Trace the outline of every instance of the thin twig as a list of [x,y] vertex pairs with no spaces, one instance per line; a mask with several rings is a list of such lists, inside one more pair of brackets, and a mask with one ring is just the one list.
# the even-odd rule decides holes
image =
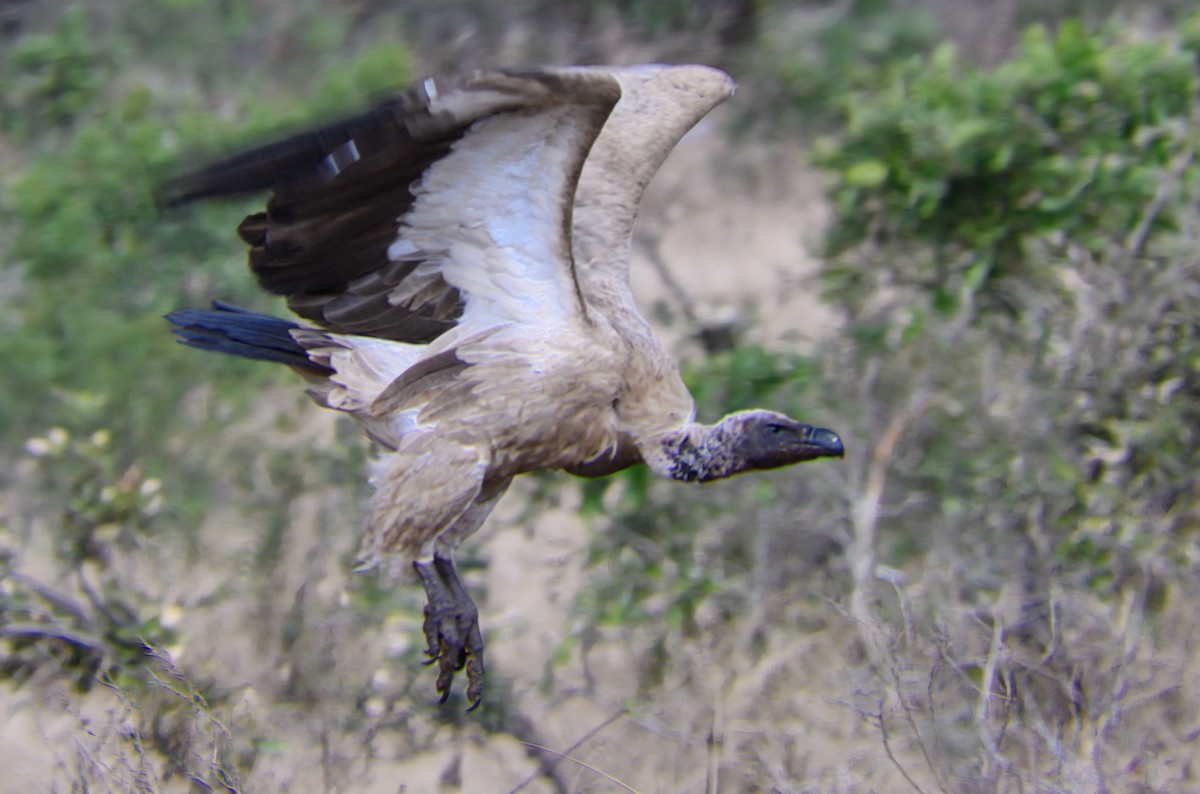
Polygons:
[[886,726],[883,699],[879,700],[879,710],[877,715],[877,722],[881,735],[882,743],[887,757],[900,774],[909,784],[912,788],[920,794],[925,794],[920,785],[911,777],[905,768],[893,754],[890,744],[889,735]]
[[691,327],[700,327],[695,301],[675,278],[660,251],[660,238],[645,233],[635,234],[635,242],[646,257],[649,263],[658,275],[667,291],[674,297],[680,308],[681,313]]
[[83,605],[73,598],[43,583],[32,577],[17,571],[8,573],[9,578],[28,589],[52,605],[69,613],[89,629],[93,627],[93,622]]
[[976,708],[975,720],[979,736],[990,757],[1005,771],[1011,770],[1013,765],[1002,753],[998,745],[988,731],[987,723],[1002,649],[1004,644],[1005,630],[1004,621],[1000,615],[994,613],[992,640],[979,689],[979,701]]
[[[544,776],[552,772],[559,761],[565,758],[569,758],[569,754],[591,739],[606,727],[627,714],[626,710],[618,710],[586,733],[562,753],[554,751],[547,751],[559,757],[554,761],[543,765],[542,769],[530,775],[509,792],[511,794],[517,794],[539,776]],[[538,746],[526,741],[519,740],[532,747]]]
[[1170,170],[1171,179],[1160,180],[1155,196],[1142,215],[1134,229],[1127,238],[1124,247],[1124,252],[1130,260],[1140,255],[1144,247],[1152,225],[1171,197],[1178,182],[1194,158],[1194,151],[1188,150]]
[[917,740],[917,745],[925,762],[927,767],[933,775],[940,791],[944,794],[950,794],[943,783],[939,769],[934,764],[925,740],[913,716],[914,710],[903,695],[902,680],[894,665],[889,668],[893,681],[896,696],[902,713],[905,719]]
[[561,753],[550,748],[526,741],[521,741],[521,743],[533,749],[559,756],[563,759],[570,761],[582,767],[607,780],[617,786],[633,794],[641,794],[637,790],[618,779],[590,765],[583,761],[565,753]]
[[715,695],[715,700],[707,750],[706,794],[717,794],[719,790],[720,750],[723,743],[723,728],[724,718],[722,704],[722,693],[718,691]]
[[933,404],[933,396],[923,392],[915,395],[908,408],[891,423],[874,449],[867,469],[865,482],[862,493],[853,506],[852,515],[854,537],[850,556],[853,571],[854,589],[851,596],[851,614],[863,632],[873,662],[881,669],[885,668],[883,661],[886,644],[868,606],[875,570],[874,541],[890,462],[902,437]]
[[98,653],[103,654],[104,649],[100,641],[81,633],[70,630],[60,626],[43,623],[37,624],[12,624],[0,627],[0,637],[40,637],[60,640],[79,647]]
[[[686,747],[699,748],[707,745],[707,737],[684,731],[652,717],[625,710],[623,714],[629,723],[657,737],[677,743]],[[561,692],[561,699],[575,696],[584,697],[597,704],[617,710],[624,709],[619,702],[601,696],[594,692],[582,687],[568,687]]]
[[[875,447],[867,467],[864,487],[852,510],[854,537],[851,555],[854,585],[850,601],[850,611],[859,629],[872,662],[881,675],[887,673],[904,716],[915,736],[925,762],[942,792],[946,791],[903,693],[903,683],[894,663],[894,658],[882,629],[872,612],[870,605],[875,574],[874,542],[889,466],[903,437],[934,403],[933,395],[920,391],[912,399],[907,409],[892,421]],[[885,748],[895,764],[899,765],[892,755],[884,732]],[[901,770],[907,780],[920,790],[905,771]],[[884,731],[882,708],[879,724]]]

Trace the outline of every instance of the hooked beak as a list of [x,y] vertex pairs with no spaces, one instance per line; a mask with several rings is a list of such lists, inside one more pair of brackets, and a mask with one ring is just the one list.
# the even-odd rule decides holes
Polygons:
[[811,455],[810,459],[825,457],[843,458],[845,453],[843,444],[839,436],[834,432],[825,428],[806,426],[802,436],[802,442],[807,452]]

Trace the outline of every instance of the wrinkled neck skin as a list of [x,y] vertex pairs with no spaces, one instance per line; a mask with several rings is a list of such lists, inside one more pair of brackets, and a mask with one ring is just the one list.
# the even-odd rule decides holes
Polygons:
[[641,448],[642,456],[651,469],[661,476],[684,482],[705,482],[728,477],[748,470],[748,464],[732,451],[738,445],[731,443],[731,427],[724,420],[716,425],[691,424],[684,428],[659,435]]

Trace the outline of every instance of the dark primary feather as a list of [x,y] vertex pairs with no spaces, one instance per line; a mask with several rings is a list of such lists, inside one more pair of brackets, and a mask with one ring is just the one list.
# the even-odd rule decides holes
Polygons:
[[246,217],[238,232],[250,246],[250,265],[263,289],[287,297],[290,308],[302,317],[337,332],[372,336],[412,343],[428,343],[454,326],[464,310],[462,294],[436,276],[399,306],[388,299],[421,262],[389,262],[387,252],[414,200],[411,187],[431,164],[447,155],[474,123],[495,113],[581,102],[614,104],[620,92],[616,82],[562,73],[520,72],[478,72],[460,77],[429,80],[386,101],[369,112],[241,154],[175,180],[164,188],[161,200],[169,207],[200,199],[269,189],[273,192],[265,211]]
[[446,154],[468,125],[455,124],[416,139],[407,124],[425,111],[425,104],[414,91],[383,103],[371,112],[241,154],[175,181],[165,188],[163,200],[169,207],[204,198],[272,189],[273,193],[265,211],[248,216],[239,227],[239,234],[250,246],[250,266],[264,290],[289,297],[289,306],[303,317],[338,331],[425,343],[451,328],[463,309],[458,294],[446,285],[425,304],[402,308],[389,305],[385,297],[416,265],[388,269],[387,248],[397,237],[399,221],[413,201],[409,187],[430,164]]
[[199,349],[282,363],[325,375],[332,374],[333,370],[310,360],[304,348],[292,338],[290,331],[301,326],[291,321],[243,309],[214,301],[212,310],[186,309],[166,314],[166,319],[176,326],[173,330],[181,343]]
[[381,142],[377,135],[379,130],[388,126],[389,118],[402,111],[409,101],[402,95],[386,101],[368,113],[354,116],[241,153],[169,182],[160,193],[160,202],[166,207],[171,208],[202,199],[262,191],[315,176],[315,170],[330,154],[352,140],[360,140],[359,148],[370,147],[368,141]]

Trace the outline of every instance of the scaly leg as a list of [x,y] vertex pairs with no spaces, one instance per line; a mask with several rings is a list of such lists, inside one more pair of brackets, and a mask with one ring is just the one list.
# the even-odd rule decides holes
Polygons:
[[448,699],[454,674],[465,668],[468,682],[466,697],[471,704],[468,712],[478,707],[482,699],[484,674],[483,643],[476,606],[458,575],[453,560],[453,552],[460,542],[478,529],[509,485],[511,477],[485,483],[475,503],[435,539],[432,561],[414,562],[414,567],[424,586],[428,599],[423,627],[427,645],[428,664],[438,663],[439,669],[436,687],[443,703]]
[[482,635],[479,626],[477,608],[458,576],[452,559],[435,553],[432,562],[414,562],[414,568],[421,579],[428,597],[423,628],[427,644],[425,652],[430,658],[426,664],[438,663],[439,667],[436,688],[443,703],[448,699],[454,674],[466,668],[468,683],[466,697],[471,703],[468,712],[481,705],[484,671]]

